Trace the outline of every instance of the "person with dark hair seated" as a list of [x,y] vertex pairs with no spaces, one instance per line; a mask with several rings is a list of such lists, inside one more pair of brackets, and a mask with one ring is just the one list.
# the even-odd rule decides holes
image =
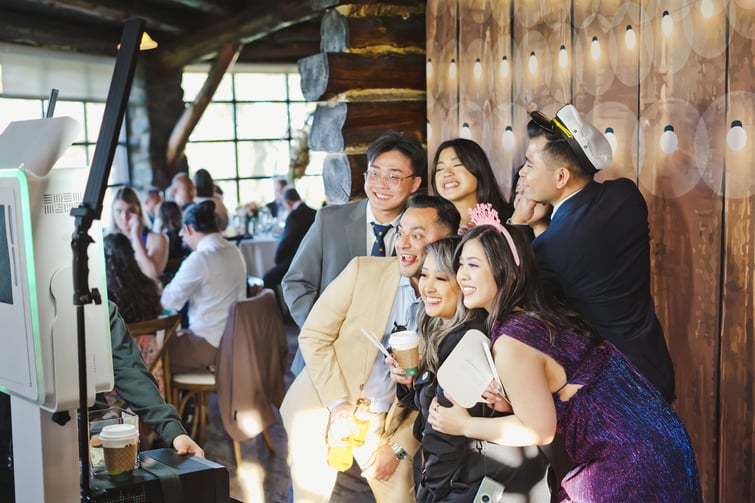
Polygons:
[[182,210],[175,201],[164,201],[158,208],[158,217],[156,221],[155,230],[168,236],[169,242],[169,248],[168,263],[163,273],[160,278],[162,284],[167,284],[172,278],[183,260],[191,251],[184,244],[180,234],[182,226]]
[[283,192],[284,205],[288,214],[286,218],[284,230],[276,250],[274,267],[267,271],[263,277],[264,287],[277,291],[277,286],[281,284],[283,277],[288,270],[295,254],[302,240],[314,221],[316,211],[305,204],[295,187],[288,187]]
[[208,200],[212,200],[216,206],[216,213],[218,220],[219,230],[223,231],[227,228],[229,221],[228,211],[221,197],[216,191],[216,186],[212,176],[206,169],[199,169],[194,175],[193,179],[196,190],[196,195],[193,202],[197,203]]
[[217,352],[231,304],[246,297],[246,266],[241,252],[220,234],[215,213],[215,202],[208,200],[188,207],[183,216],[182,239],[193,251],[182,263],[172,280],[166,285],[161,297],[162,304],[166,309],[179,310],[188,302],[188,330],[180,332],[169,347],[171,372],[211,371],[214,366]]

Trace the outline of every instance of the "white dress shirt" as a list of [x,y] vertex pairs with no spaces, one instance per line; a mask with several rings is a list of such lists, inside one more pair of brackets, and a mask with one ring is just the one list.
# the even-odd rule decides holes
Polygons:
[[[398,289],[393,304],[388,324],[383,335],[382,344],[387,347],[390,334],[394,327],[394,323],[404,326],[408,330],[417,330],[417,310],[421,300],[416,294],[409,278],[401,276]],[[371,411],[376,412],[387,412],[392,404],[395,393],[395,385],[390,378],[390,368],[385,362],[385,356],[379,352],[364,389],[363,396],[371,400]]]
[[246,266],[242,255],[238,248],[218,233],[212,233],[201,239],[197,245],[197,249],[184,260],[173,278],[163,291],[161,301],[164,308],[177,311],[188,301],[189,305],[188,311],[189,329],[196,335],[204,338],[215,347],[219,347],[231,304],[246,297]]

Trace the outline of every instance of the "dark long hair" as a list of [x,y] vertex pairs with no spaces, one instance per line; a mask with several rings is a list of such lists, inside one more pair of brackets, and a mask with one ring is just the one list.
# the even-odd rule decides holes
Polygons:
[[[423,355],[421,367],[436,373],[440,364],[438,350],[446,336],[458,326],[479,316],[478,310],[468,310],[463,303],[463,296],[459,290],[457,306],[455,313],[451,319],[446,323],[441,318],[428,316],[424,310],[420,312],[417,324],[418,330],[424,341]],[[425,246],[426,257],[432,257],[439,271],[448,275],[448,281],[456,284],[456,278],[454,266],[454,252],[461,239],[458,235],[440,239]]]
[[149,222],[146,220],[139,195],[132,187],[125,186],[118,189],[113,196],[111,208],[111,221],[107,232],[120,232],[115,220],[113,213],[112,208],[117,201],[123,201],[128,204],[137,207],[139,216],[141,218],[145,228],[149,229]]
[[162,309],[157,284],[142,272],[136,260],[129,238],[119,233],[112,233],[104,236],[104,247],[106,262],[106,270],[107,292],[109,299],[117,305],[123,318],[128,323],[153,319],[162,314]]
[[[488,314],[487,325],[492,334],[493,323],[503,319],[518,308],[523,310],[527,314],[541,321],[550,328],[571,330],[575,333],[597,343],[601,340],[596,331],[586,319],[545,292],[531,247],[526,241],[522,233],[513,227],[506,226],[513,240],[521,265],[516,265],[510,245],[504,235],[491,225],[481,225],[474,227],[463,236],[454,256],[454,267],[458,270],[459,260],[463,246],[468,242],[477,240],[485,255],[492,272],[498,290],[491,310]],[[553,329],[550,333],[551,344],[555,342]]]
[[193,204],[186,209],[183,214],[183,223],[192,226],[194,230],[206,234],[219,232],[218,218],[215,211],[216,207],[215,202],[211,200],[206,200],[196,204]]
[[165,233],[172,232],[179,232],[182,226],[182,211],[178,204],[173,201],[163,201],[158,208],[158,216],[161,223],[161,227],[160,231]]
[[510,217],[514,208],[507,202],[500,190],[489,160],[485,152],[479,144],[471,140],[460,138],[455,138],[442,142],[437,149],[432,163],[432,174],[430,178],[432,189],[437,194],[438,192],[435,179],[437,164],[442,151],[447,148],[453,148],[458,158],[464,166],[477,180],[476,197],[477,203],[489,203],[497,210],[502,221]]

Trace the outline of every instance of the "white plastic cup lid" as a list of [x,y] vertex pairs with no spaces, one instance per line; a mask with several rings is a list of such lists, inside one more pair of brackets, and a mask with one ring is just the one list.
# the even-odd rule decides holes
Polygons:
[[401,331],[390,334],[389,345],[395,349],[410,349],[418,346],[420,338],[416,332],[412,331]]
[[105,426],[100,433],[100,439],[102,442],[103,447],[122,447],[127,444],[132,443],[138,438],[138,431],[136,426],[132,424],[115,424],[106,426]]

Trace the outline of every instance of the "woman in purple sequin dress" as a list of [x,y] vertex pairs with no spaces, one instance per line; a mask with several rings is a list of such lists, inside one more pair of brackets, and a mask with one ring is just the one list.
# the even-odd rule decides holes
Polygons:
[[592,327],[577,314],[553,303],[544,295],[530,248],[515,229],[511,233],[499,224],[477,226],[466,234],[457,252],[457,275],[467,308],[483,308],[488,312],[496,366],[504,388],[504,399],[510,401],[514,415],[497,418],[473,418],[461,407],[431,406],[429,421],[435,430],[511,445],[549,444],[557,432],[563,435],[567,453],[575,467],[562,479],[558,501],[593,502],[702,502],[699,477],[689,437],[680,419],[656,390],[613,345],[597,336]]

